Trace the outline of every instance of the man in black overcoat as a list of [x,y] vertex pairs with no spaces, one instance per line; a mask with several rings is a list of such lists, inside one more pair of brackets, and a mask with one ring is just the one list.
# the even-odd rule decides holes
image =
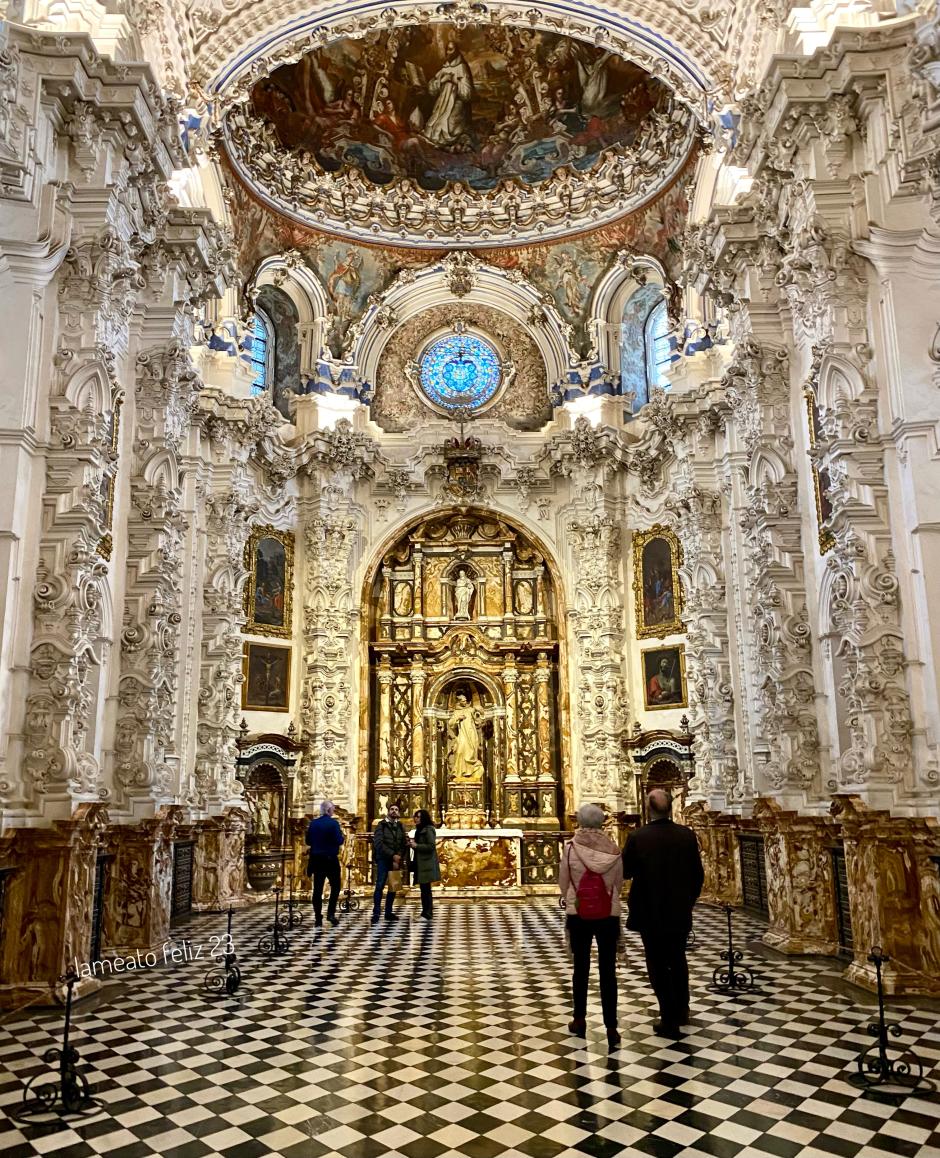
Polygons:
[[704,875],[696,836],[690,828],[675,823],[670,819],[671,798],[665,790],[655,788],[648,796],[650,822],[630,834],[623,853],[624,879],[631,879],[627,928],[641,933],[650,982],[659,1002],[660,1020],[653,1027],[658,1035],[674,1038],[681,1037],[680,1028],[689,1019],[689,990],[686,942],[692,923],[692,910],[702,888]]

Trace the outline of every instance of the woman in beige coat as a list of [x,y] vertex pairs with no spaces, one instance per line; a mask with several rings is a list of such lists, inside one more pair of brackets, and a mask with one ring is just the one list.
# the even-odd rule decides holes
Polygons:
[[573,960],[572,986],[573,996],[573,1016],[567,1028],[576,1036],[585,1036],[587,995],[592,940],[597,940],[599,982],[603,1015],[609,1048],[616,1049],[621,1039],[617,1027],[616,953],[620,935],[620,896],[623,874],[620,848],[601,830],[605,817],[601,808],[587,803],[578,810],[577,817],[579,827],[562,851],[559,884],[566,911],[566,924]]

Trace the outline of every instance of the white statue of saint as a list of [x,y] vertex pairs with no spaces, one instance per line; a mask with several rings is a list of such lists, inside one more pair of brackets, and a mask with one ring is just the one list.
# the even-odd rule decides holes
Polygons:
[[470,603],[474,590],[474,584],[467,574],[466,569],[461,569],[454,585],[455,619],[460,620],[468,620],[470,616]]
[[425,137],[440,149],[456,144],[466,137],[470,127],[470,110],[474,89],[471,71],[466,61],[460,53],[455,42],[451,40],[447,45],[445,62],[428,83],[428,93],[436,99],[424,130]]
[[482,781],[484,769],[480,757],[481,738],[478,727],[479,713],[468,702],[466,696],[461,693],[456,696],[456,705],[448,723],[449,745],[449,772],[453,779],[467,782]]

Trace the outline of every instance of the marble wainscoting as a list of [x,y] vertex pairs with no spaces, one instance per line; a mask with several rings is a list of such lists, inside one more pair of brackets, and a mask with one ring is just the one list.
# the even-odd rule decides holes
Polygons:
[[854,942],[854,958],[846,973],[846,979],[871,990],[875,987],[874,965],[868,961],[869,946],[880,945],[889,959],[882,975],[887,993],[940,996],[940,822],[934,817],[899,817],[867,806],[858,796],[846,795],[834,799],[831,811],[840,824],[844,844]]
[[[845,980],[869,990],[876,989],[875,968],[868,959],[873,947],[880,946],[889,958],[883,973],[886,993],[940,996],[940,823],[936,818],[899,816],[868,807],[857,795],[836,795],[828,813],[805,815],[783,809],[767,798],[756,800],[751,818],[716,812],[699,803],[687,807],[684,820],[697,832],[705,871],[702,901],[761,908],[769,926],[762,939],[776,950],[793,955],[842,955],[846,960]],[[761,860],[760,882],[744,879],[744,847]]]
[[245,904],[244,834],[248,815],[234,808],[217,817],[190,820],[185,807],[173,805],[159,809],[154,817],[128,824],[112,823],[106,806],[82,803],[70,818],[42,827],[7,829],[0,838],[0,870],[2,874],[0,921],[0,1008],[9,1009],[28,1004],[53,1004],[61,999],[59,980],[71,965],[80,973],[76,996],[84,996],[101,986],[90,965],[157,950],[173,936],[174,855],[179,845],[191,846],[192,909],[218,909]]
[[[6,869],[2,919],[3,935],[0,947],[0,1009],[12,1009],[31,1004],[56,1004],[58,980],[75,959],[87,960],[91,938],[93,899],[98,858],[104,851],[109,819],[107,809],[101,804],[79,804],[70,819],[57,821],[47,827],[7,829],[0,838],[0,867]],[[77,986],[76,996],[84,996],[100,987],[99,980],[82,979]]]

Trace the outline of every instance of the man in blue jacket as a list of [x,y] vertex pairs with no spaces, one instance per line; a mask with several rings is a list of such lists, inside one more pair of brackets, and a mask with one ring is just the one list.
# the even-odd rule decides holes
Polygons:
[[339,823],[334,817],[334,804],[330,801],[323,801],[320,806],[320,816],[309,823],[305,839],[309,849],[307,873],[313,880],[312,898],[316,927],[322,927],[322,900],[325,881],[330,882],[327,917],[331,925],[338,926],[336,911],[341,885],[339,851],[345,840]]

